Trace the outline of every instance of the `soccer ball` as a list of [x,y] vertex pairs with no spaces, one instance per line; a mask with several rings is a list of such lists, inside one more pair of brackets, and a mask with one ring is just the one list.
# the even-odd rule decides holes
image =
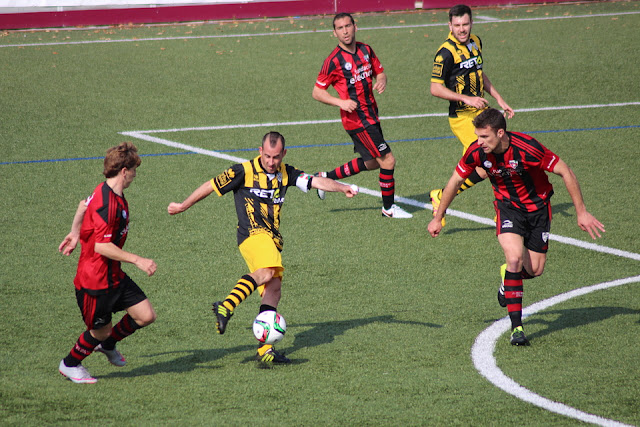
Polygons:
[[256,339],[260,342],[266,344],[274,344],[282,340],[286,331],[286,322],[283,316],[272,310],[260,312],[253,322],[253,332]]

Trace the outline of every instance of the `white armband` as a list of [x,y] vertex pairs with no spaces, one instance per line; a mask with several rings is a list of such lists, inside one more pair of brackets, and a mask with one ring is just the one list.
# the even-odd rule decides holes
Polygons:
[[311,184],[312,176],[309,175],[305,173],[301,173],[299,177],[297,178],[296,182],[296,186],[305,193],[309,191]]

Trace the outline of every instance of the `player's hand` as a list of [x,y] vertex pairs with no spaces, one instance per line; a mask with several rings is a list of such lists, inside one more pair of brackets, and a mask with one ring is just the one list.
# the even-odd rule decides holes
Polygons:
[[377,91],[379,93],[377,94],[381,94],[385,91],[386,87],[386,79],[378,79],[374,85],[373,84],[373,89]]
[[69,256],[74,250],[76,248],[79,237],[73,233],[69,233],[63,240],[59,246],[58,250],[64,255]]
[[601,236],[600,232],[605,232],[604,225],[588,212],[578,215],[577,221],[580,228],[584,231],[588,232],[592,239],[600,238]]
[[136,267],[137,267],[144,272],[149,276],[152,276],[155,272],[157,268],[157,266],[155,262],[151,259],[144,258],[140,257],[135,263]]
[[439,219],[433,218],[429,223],[427,229],[431,236],[435,238],[439,235],[442,229],[442,224],[441,219]]
[[498,101],[498,102],[500,106],[503,110],[503,114],[506,119],[510,119],[514,117],[515,112],[514,111],[506,102],[502,101]]
[[167,209],[169,214],[172,215],[174,215],[183,212],[184,210],[181,203],[177,203],[173,202],[169,204]]
[[488,102],[485,98],[481,97],[467,97],[464,101],[464,103],[478,109],[483,109],[487,107],[488,107],[489,103]]
[[357,102],[351,99],[346,99],[348,100],[343,100],[340,104],[340,108],[345,111],[349,113],[353,112],[358,106]]
[[345,185],[347,188],[345,192],[346,197],[351,198],[358,194],[359,190],[359,187],[356,185],[351,184],[353,185]]

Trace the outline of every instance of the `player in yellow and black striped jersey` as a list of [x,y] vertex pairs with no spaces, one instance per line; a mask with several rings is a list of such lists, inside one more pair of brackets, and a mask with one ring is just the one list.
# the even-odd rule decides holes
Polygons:
[[[490,105],[485,97],[485,91],[494,97],[504,112],[506,118],[512,118],[514,114],[513,110],[504,100],[483,70],[482,43],[479,37],[471,33],[472,27],[472,11],[467,5],[456,5],[449,10],[449,26],[450,32],[448,38],[439,48],[435,56],[432,69],[430,89],[432,95],[449,101],[449,121],[452,131],[462,144],[464,153],[471,144],[477,140],[472,120]],[[478,170],[468,177],[457,192],[459,193],[485,179],[486,175],[483,170]],[[439,206],[442,189],[435,189],[430,192],[434,216]],[[445,223],[444,216],[442,222],[443,227]]]
[[[279,230],[280,222],[280,213],[288,187],[295,186],[305,192],[312,188],[333,192],[342,192],[348,197],[354,197],[358,191],[357,186],[345,185],[328,178],[311,176],[291,166],[281,162],[286,153],[284,137],[277,132],[269,132],[263,138],[259,156],[249,161],[239,164],[235,164],[219,175],[203,184],[181,203],[171,203],[168,207],[169,214],[174,215],[185,211],[198,202],[214,192],[221,196],[233,190],[238,221],[237,240],[240,251],[251,272],[241,277],[226,298],[213,304],[217,330],[221,335],[225,332],[226,326],[236,307],[257,289],[262,297],[260,312],[277,309],[281,294],[281,284],[284,270],[280,253],[283,247],[283,240]],[[290,360],[273,349],[271,345],[263,345],[258,348],[257,359],[262,362],[281,363],[289,363]]]

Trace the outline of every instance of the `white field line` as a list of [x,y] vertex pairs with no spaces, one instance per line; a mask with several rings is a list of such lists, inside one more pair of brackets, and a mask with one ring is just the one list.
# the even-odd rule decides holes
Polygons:
[[[135,133],[138,134],[167,133],[191,131],[205,131],[231,129],[236,129],[283,126],[340,123],[341,119],[328,119],[326,120],[294,121],[284,122],[275,122],[210,126],[147,130],[142,130],[127,132],[121,132],[121,134]],[[514,112],[527,112],[550,111],[601,108],[617,107],[636,106],[640,106],[640,101],[634,101],[630,102],[616,103],[560,106],[517,109]],[[417,118],[440,117],[446,117],[449,113],[424,113],[420,114],[416,114],[393,116],[381,116],[380,120],[412,119]]]
[[[299,35],[319,33],[329,33],[333,30],[308,30],[277,32],[249,33],[194,36],[157,37],[153,38],[137,38],[113,40],[93,40],[61,42],[49,42],[17,44],[6,44],[0,45],[0,48],[11,47],[56,46],[65,45],[82,45],[91,44],[144,42],[182,40],[212,39],[221,38],[234,38],[257,37],[278,36]],[[475,24],[494,24],[498,22],[505,23],[533,21],[544,21],[564,19],[576,19],[630,15],[640,14],[640,10],[624,12],[566,16],[506,19],[504,20],[483,16],[482,20],[474,21]],[[399,29],[406,29],[445,26],[448,23],[430,23],[423,24],[370,27],[358,27],[358,31],[369,31]]]
[[[603,426],[628,426],[625,424],[581,411],[561,403],[543,397],[523,387],[504,374],[498,366],[493,355],[497,341],[501,335],[510,330],[510,319],[506,317],[495,322],[478,335],[471,350],[471,355],[474,365],[480,374],[493,384],[504,391],[524,401],[558,414],[585,422]],[[635,276],[608,282],[601,283],[572,290],[538,302],[523,309],[523,317],[527,317],[552,306],[591,292],[623,285],[640,282],[640,276]]]

